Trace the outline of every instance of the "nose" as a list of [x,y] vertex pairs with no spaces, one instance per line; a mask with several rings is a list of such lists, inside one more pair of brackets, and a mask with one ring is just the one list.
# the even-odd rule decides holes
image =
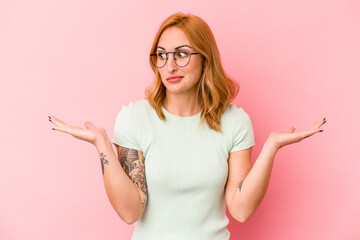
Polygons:
[[168,59],[166,65],[167,63],[167,69],[169,72],[173,72],[177,70],[178,68],[178,67],[175,63],[174,54],[168,54]]

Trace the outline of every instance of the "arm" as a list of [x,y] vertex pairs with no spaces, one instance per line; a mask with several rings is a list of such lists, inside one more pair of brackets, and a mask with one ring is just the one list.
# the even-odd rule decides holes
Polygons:
[[105,129],[96,126],[92,123],[88,121],[84,122],[85,128],[74,126],[63,121],[53,116],[49,116],[49,121],[56,125],[51,129],[69,134],[76,138],[93,144],[97,149],[101,161],[103,177],[106,191],[110,201],[117,213],[126,223],[130,224],[136,221],[142,216],[147,200],[147,192],[145,176],[144,161],[143,153],[137,150],[124,148],[117,146],[117,149],[119,160],[117,159]]
[[251,164],[251,154],[252,148],[247,149],[230,153],[229,162],[229,172],[228,181],[226,187],[226,201],[230,212],[233,218],[240,222],[244,222],[248,220],[258,207],[266,192],[268,186],[276,150],[268,141],[264,146],[254,165]]
[[140,218],[144,212],[147,200],[147,192],[144,165],[144,158],[142,152],[137,150],[125,148],[116,145],[118,156],[118,160],[108,138],[104,138],[106,139],[98,142],[96,146],[98,151],[102,166],[104,183],[109,200],[115,210],[122,220],[129,224],[132,224]]
[[229,173],[225,193],[226,201],[231,215],[240,222],[245,222],[251,217],[261,202],[267,190],[268,185],[275,156],[277,152],[281,147],[298,142],[316,133],[321,132],[320,127],[327,121],[324,119],[315,124],[310,130],[299,132],[295,132],[295,128],[293,127],[284,132],[272,132],[263,147],[254,165],[251,164],[251,152],[252,148],[247,149],[230,153],[229,160]]

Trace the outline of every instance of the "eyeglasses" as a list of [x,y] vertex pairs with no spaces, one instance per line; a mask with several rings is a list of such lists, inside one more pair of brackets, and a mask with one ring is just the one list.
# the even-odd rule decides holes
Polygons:
[[174,63],[179,67],[185,67],[190,61],[191,55],[197,54],[201,54],[199,53],[191,53],[187,50],[183,49],[179,49],[174,52],[171,52],[159,51],[156,53],[150,54],[152,64],[157,68],[161,68],[165,66],[167,62],[169,53],[173,53],[174,55]]

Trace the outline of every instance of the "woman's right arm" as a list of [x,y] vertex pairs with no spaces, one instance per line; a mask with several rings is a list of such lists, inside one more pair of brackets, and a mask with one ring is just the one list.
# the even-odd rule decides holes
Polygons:
[[142,215],[145,209],[147,201],[147,189],[146,184],[143,152],[133,149],[126,148],[116,145],[118,156],[117,158],[113,150],[112,145],[108,137],[103,138],[105,139],[99,141],[96,145],[101,163],[105,188],[110,202],[117,213],[126,223],[131,224],[138,220]]
[[145,209],[147,201],[147,190],[145,177],[144,160],[143,153],[137,150],[125,148],[116,145],[118,156],[117,158],[111,143],[104,128],[97,127],[87,120],[85,123],[85,128],[83,128],[71,125],[53,116],[49,116],[49,121],[55,124],[53,130],[60,131],[71,135],[76,138],[93,144],[97,149],[101,163],[105,189],[111,204],[122,220],[129,224],[131,224],[138,220],[142,215]]

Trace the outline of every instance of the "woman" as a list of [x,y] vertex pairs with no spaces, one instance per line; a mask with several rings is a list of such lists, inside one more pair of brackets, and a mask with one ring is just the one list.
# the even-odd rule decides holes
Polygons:
[[132,238],[144,240],[179,239],[229,239],[230,234],[226,227],[229,221],[226,215],[226,205],[233,218],[240,222],[245,222],[254,212],[264,197],[268,185],[275,154],[283,146],[294,143],[321,131],[320,127],[326,122],[324,118],[307,131],[295,132],[294,126],[284,132],[271,132],[254,165],[251,164],[251,153],[254,143],[254,135],[250,118],[244,110],[230,103],[238,93],[238,84],[226,76],[221,64],[215,40],[209,26],[199,17],[177,13],[166,19],[156,34],[150,54],[150,63],[155,75],[152,85],[147,88],[146,99],[139,100],[122,107],[116,119],[113,142],[117,150],[117,157],[105,130],[89,122],[85,122],[85,129],[68,124],[53,116],[48,119],[55,124],[54,130],[65,132],[79,139],[87,141],[95,145],[100,156],[105,187],[110,201],[118,215],[127,223],[136,225]]

